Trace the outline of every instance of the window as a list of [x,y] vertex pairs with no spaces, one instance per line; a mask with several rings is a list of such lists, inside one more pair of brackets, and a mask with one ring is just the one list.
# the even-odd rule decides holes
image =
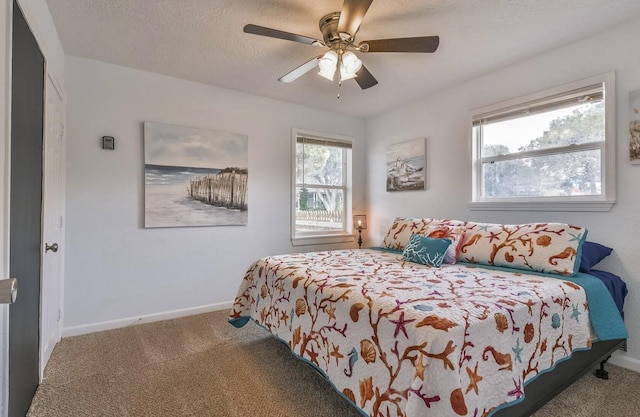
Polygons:
[[473,155],[473,196],[472,209],[581,211],[609,211],[614,201],[614,121],[613,74],[608,74],[542,92],[476,112],[472,119]]
[[350,206],[351,196],[350,178],[351,174],[351,155],[352,141],[347,138],[309,132],[294,129],[293,134],[294,150],[292,200],[292,240],[295,245],[326,243],[333,243],[353,240],[352,236],[348,231],[350,227],[351,210]]

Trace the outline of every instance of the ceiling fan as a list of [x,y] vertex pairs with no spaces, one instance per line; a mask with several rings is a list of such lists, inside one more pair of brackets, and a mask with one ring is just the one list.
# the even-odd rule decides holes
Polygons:
[[318,74],[330,80],[334,79],[337,68],[340,68],[340,81],[354,78],[361,88],[365,89],[375,86],[378,82],[362,63],[353,51],[366,53],[383,52],[434,53],[439,45],[439,36],[432,36],[371,40],[355,43],[355,37],[360,27],[361,23],[373,0],[344,0],[342,11],[330,13],[322,17],[319,22],[320,31],[323,36],[323,40],[318,39],[251,24],[247,24],[244,28],[245,33],[277,38],[317,46],[330,48],[326,53],[315,57],[286,74],[277,80],[283,82],[292,82],[318,66],[321,70]]

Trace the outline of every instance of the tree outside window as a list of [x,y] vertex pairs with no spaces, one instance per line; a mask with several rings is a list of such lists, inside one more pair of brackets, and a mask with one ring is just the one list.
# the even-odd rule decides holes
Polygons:
[[351,148],[351,143],[313,136],[300,135],[296,137],[295,152],[295,193],[294,197],[295,207],[294,237],[334,234],[338,233],[345,234],[347,230],[346,202],[349,191],[346,186]]
[[609,211],[615,200],[615,74],[609,73],[544,91],[479,110],[472,119],[473,147],[473,197],[470,208],[481,210],[556,210],[560,209]]

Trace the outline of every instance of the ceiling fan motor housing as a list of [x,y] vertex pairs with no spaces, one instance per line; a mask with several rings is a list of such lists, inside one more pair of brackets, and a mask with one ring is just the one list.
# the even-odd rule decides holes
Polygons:
[[344,37],[348,34],[343,34],[343,37],[341,37],[338,31],[338,25],[341,13],[339,12],[332,12],[322,17],[319,22],[319,26],[320,30],[323,35],[323,40],[327,46],[331,47],[333,43],[339,42],[343,42],[351,40],[352,36],[350,33],[345,40]]

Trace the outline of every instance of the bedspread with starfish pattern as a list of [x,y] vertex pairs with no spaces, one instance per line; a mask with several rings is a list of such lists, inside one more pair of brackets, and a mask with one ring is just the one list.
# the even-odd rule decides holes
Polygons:
[[246,272],[228,320],[239,328],[251,318],[289,345],[292,351],[321,370],[338,390],[367,416],[487,416],[498,406],[523,397],[523,384],[578,349],[590,348],[591,342],[588,306],[585,294],[581,287],[567,280],[489,269],[465,264],[447,265],[437,268],[407,262],[398,254],[366,249],[317,252],[266,257],[255,262]]

